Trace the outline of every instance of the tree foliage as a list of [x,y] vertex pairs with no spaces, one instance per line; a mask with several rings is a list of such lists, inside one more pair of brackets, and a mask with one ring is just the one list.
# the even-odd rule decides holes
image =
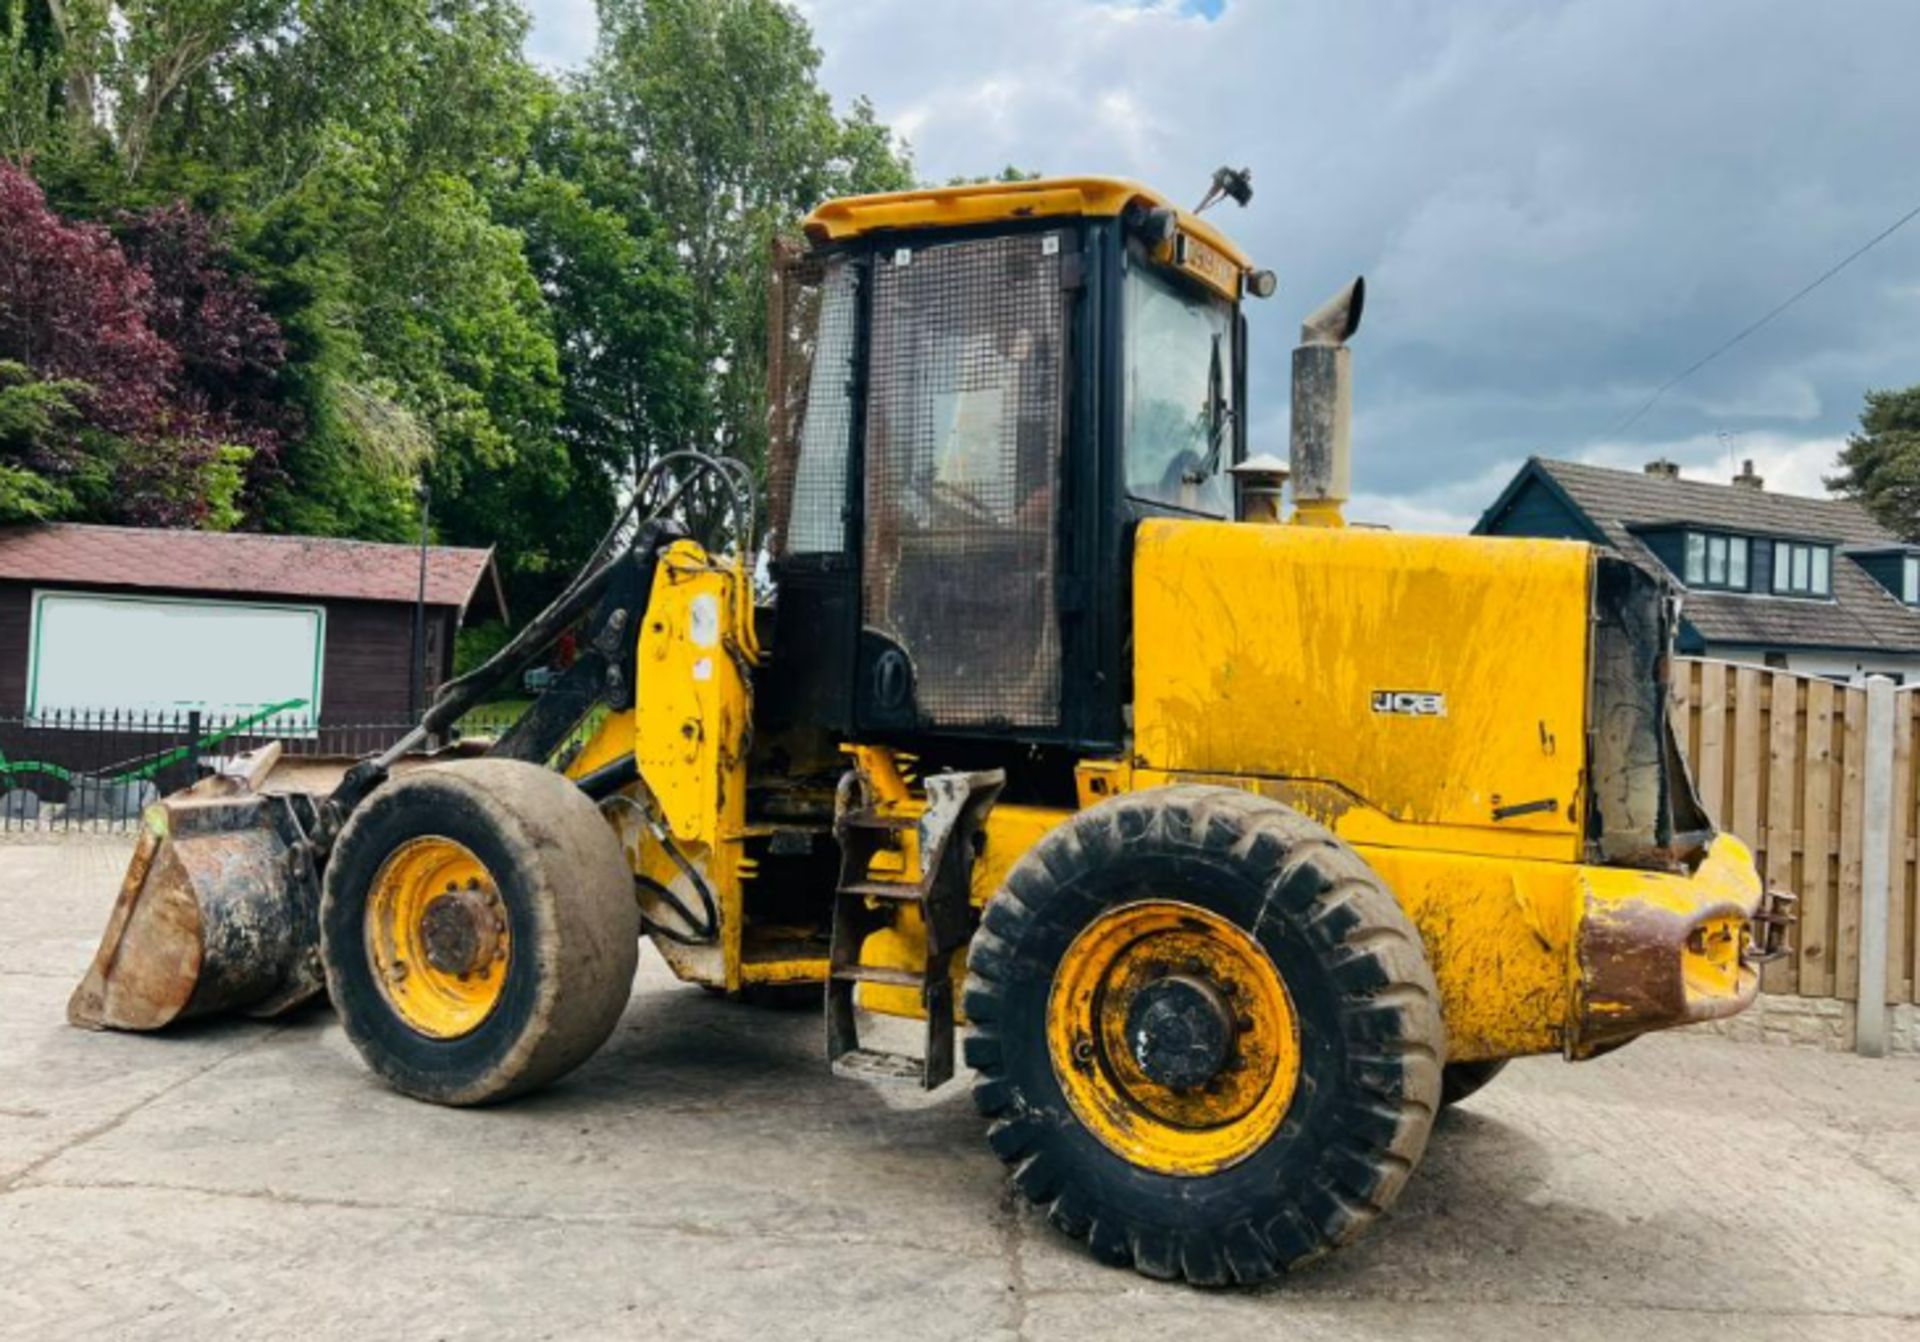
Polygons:
[[1840,474],[1825,481],[1829,489],[1858,500],[1885,526],[1911,541],[1920,541],[1920,385],[1896,391],[1871,391],[1866,395],[1859,431],[1850,436],[1839,457]]
[[0,163],[0,325],[0,517],[81,516],[408,540],[417,530],[424,486],[442,540],[498,546],[513,606],[525,610],[558,585],[597,537],[638,470],[671,449],[696,445],[762,460],[767,259],[772,238],[827,196],[911,185],[906,153],[864,101],[839,112],[818,82],[820,55],[799,12],[779,0],[600,0],[601,42],[587,70],[560,80],[537,71],[522,54],[529,18],[516,0],[0,0]]
[[[161,525],[229,526],[239,520],[235,503],[246,464],[256,452],[270,456],[278,437],[267,421],[280,354],[276,328],[254,303],[246,283],[220,268],[215,238],[178,212],[157,212],[129,220],[130,229],[159,272],[126,251],[105,227],[64,221],[49,208],[39,187],[20,169],[0,162],[0,357],[7,369],[13,470],[40,474],[43,486],[30,488],[17,474],[8,484],[16,516],[85,516]],[[248,373],[254,375],[254,423],[241,420]]]
[[659,220],[683,256],[692,302],[691,339],[702,374],[700,417],[693,426],[698,442],[757,464],[764,460],[766,291],[771,241],[814,205],[835,195],[906,188],[913,183],[906,156],[863,99],[841,118],[817,80],[820,54],[803,19],[779,0],[599,0],[600,42],[582,89],[590,119],[603,139],[633,148],[625,157],[595,161],[590,188],[611,205],[639,202]]

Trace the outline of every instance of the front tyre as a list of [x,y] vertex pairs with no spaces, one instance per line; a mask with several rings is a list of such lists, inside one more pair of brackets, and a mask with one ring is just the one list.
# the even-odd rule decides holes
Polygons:
[[1115,798],[1064,822],[1017,864],[988,906],[971,948],[965,1010],[975,1029],[965,1047],[991,1140],[1021,1192],[1104,1261],[1201,1285],[1259,1281],[1353,1239],[1392,1202],[1422,1154],[1439,1100],[1444,1031],[1435,984],[1415,928],[1369,867],[1328,831],[1281,805],[1232,789],[1183,785]]
[[348,820],[328,864],[320,914],[322,955],[331,996],[347,1032],[366,1062],[395,1089],[420,1099],[452,1106],[501,1101],[550,1083],[586,1060],[613,1031],[628,1000],[637,963],[640,915],[620,842],[592,802],[566,778],[533,764],[507,760],[479,760],[422,768],[380,787]]

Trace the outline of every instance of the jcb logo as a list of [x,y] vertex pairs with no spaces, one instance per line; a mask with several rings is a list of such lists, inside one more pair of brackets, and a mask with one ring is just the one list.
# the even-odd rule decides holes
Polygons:
[[1373,691],[1372,696],[1372,711],[1377,714],[1390,714],[1421,717],[1444,717],[1446,713],[1445,695],[1439,693],[1400,691]]

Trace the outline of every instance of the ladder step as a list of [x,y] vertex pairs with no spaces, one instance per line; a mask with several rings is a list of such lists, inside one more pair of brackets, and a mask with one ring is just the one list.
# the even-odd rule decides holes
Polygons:
[[889,832],[905,832],[915,830],[919,824],[919,817],[886,814],[870,811],[850,811],[839,818],[837,823],[844,828],[874,830]]
[[877,1082],[922,1085],[924,1080],[924,1065],[922,1059],[906,1055],[859,1048],[840,1055],[832,1061],[832,1071],[836,1076]]
[[851,967],[832,970],[832,978],[843,981],[907,988],[922,988],[926,981],[922,972],[879,966],[857,965]]
[[840,893],[862,898],[903,902],[921,902],[925,895],[918,883],[886,881],[863,881],[841,887]]

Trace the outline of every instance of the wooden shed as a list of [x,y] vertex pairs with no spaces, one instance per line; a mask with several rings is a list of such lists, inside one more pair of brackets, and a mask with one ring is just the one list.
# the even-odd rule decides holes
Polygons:
[[451,674],[454,635],[469,614],[506,617],[505,603],[492,550],[396,545],[309,537],[49,524],[0,528],[0,715],[190,712],[230,717],[297,702],[283,717],[324,726],[400,722],[413,712],[416,608],[423,616],[422,693],[428,695]]

